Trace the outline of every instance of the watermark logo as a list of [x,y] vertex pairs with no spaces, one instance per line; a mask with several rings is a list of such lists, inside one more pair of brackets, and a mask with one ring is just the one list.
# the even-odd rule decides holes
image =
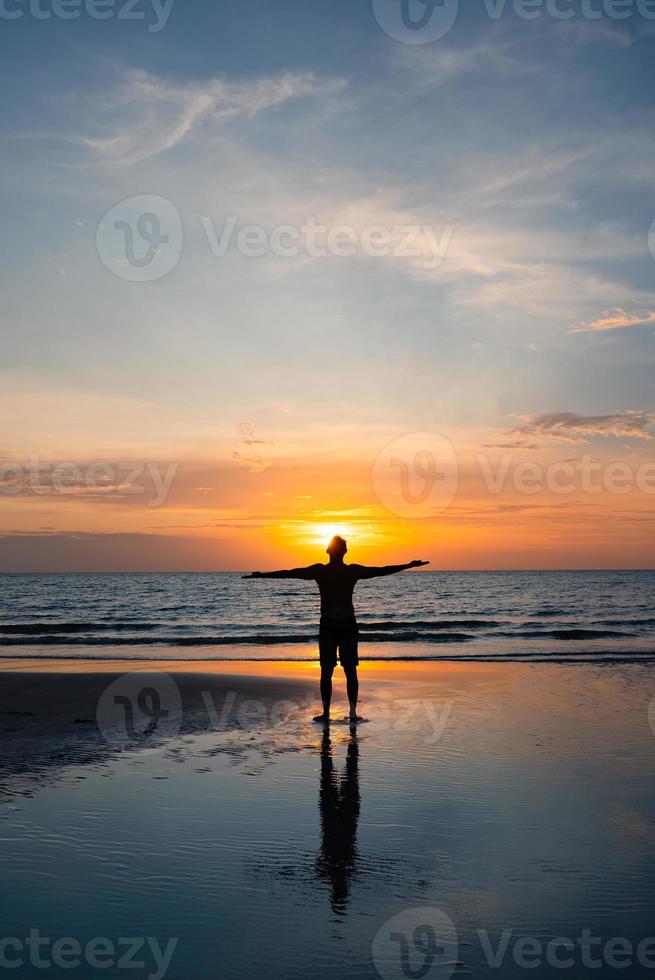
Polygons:
[[173,203],[167,199],[156,195],[141,195],[120,201],[104,215],[97,229],[96,244],[99,257],[108,269],[122,279],[133,282],[151,282],[162,278],[170,273],[178,264],[183,249],[183,227],[179,212]]
[[135,748],[158,751],[165,742],[179,733],[182,722],[182,703],[178,686],[170,675],[162,672],[148,671],[133,671],[125,674],[113,681],[103,692],[98,702],[96,714],[98,727],[108,743],[114,747],[124,749]]
[[456,929],[451,919],[442,911],[433,907],[416,907],[402,912],[390,919],[378,930],[372,945],[372,959],[377,972],[383,980],[449,980],[457,964],[458,942]]
[[397,41],[409,44],[424,44],[436,41],[447,35],[456,22],[459,10],[459,0],[373,0],[373,13],[378,23],[388,36]]
[[455,497],[458,487],[458,460],[453,446],[445,437],[433,432],[416,432],[399,437],[384,447],[375,460],[372,469],[372,485],[377,498],[386,509],[398,516],[416,519],[431,517],[446,510]]

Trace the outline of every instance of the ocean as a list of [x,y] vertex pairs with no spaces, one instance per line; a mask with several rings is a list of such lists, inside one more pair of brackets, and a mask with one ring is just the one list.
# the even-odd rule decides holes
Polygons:
[[[318,592],[315,584],[288,580],[244,580],[238,572],[207,574],[7,574],[0,576],[0,649],[3,657],[147,659],[240,660],[316,659],[317,655]],[[408,573],[358,584],[355,601],[361,631],[360,659],[479,660],[641,660],[655,657],[655,571],[455,572]]]

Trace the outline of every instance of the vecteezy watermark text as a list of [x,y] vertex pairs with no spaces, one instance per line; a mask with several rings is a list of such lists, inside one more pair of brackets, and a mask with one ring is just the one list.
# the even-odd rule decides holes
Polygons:
[[[182,728],[184,711],[180,691],[176,682],[169,673],[149,670],[135,670],[116,678],[101,694],[96,711],[97,726],[107,742],[116,747],[160,751],[169,740],[177,735]],[[243,699],[235,690],[227,691],[221,700],[217,700],[212,692],[203,689],[199,694],[206,713],[208,728],[218,734],[234,728],[248,730],[262,726],[274,728],[309,714],[317,707],[312,697],[303,701]],[[451,698],[440,701],[428,699],[393,699],[376,706],[371,720],[381,729],[423,738],[426,745],[433,745],[445,735],[455,703]]]
[[636,490],[644,494],[655,495],[655,462],[646,462],[637,466],[621,461],[602,461],[586,454],[575,460],[557,461],[545,464],[533,461],[522,461],[517,463],[512,453],[506,453],[495,464],[484,454],[478,455],[477,460],[487,491],[492,495],[499,495],[511,485],[518,493],[528,495],[537,494],[545,490],[558,495],[570,495],[580,491],[591,496],[606,493],[614,495],[626,495]]
[[[510,965],[530,972],[543,967],[558,970],[599,970],[603,968],[623,971],[633,966],[655,971],[655,937],[651,936],[641,939],[597,936],[591,928],[582,928],[577,936],[556,935],[549,939],[517,934],[507,927],[499,935],[484,929],[475,929],[476,942],[467,937],[467,953],[484,962],[489,970],[505,972]],[[449,980],[458,965],[459,938],[453,921],[446,913],[436,907],[414,907],[399,912],[381,926],[373,941],[371,948],[373,964],[382,980],[402,980],[406,978]]]
[[[378,727],[401,734],[425,735],[425,744],[434,745],[444,735],[455,701],[437,702],[425,699],[397,699],[376,708],[373,720]],[[301,704],[288,700],[275,701],[268,704],[258,700],[244,700],[237,705],[237,694],[233,691],[227,693],[221,705],[217,705],[210,692],[203,691],[201,696],[212,728],[217,732],[228,730],[233,718],[240,728],[246,729],[260,725],[276,726],[309,710],[311,703]]]
[[112,464],[105,462],[94,462],[82,465],[71,462],[54,463],[42,460],[38,455],[32,455],[22,462],[0,462],[0,495],[13,496],[28,494],[37,496],[60,495],[124,496],[133,495],[146,497],[147,506],[153,508],[161,506],[167,499],[178,469],[178,463],[159,464],[154,462],[136,462]]
[[[363,225],[322,223],[310,215],[297,224],[280,224],[270,228],[260,224],[242,223],[236,215],[229,215],[223,220],[201,215],[199,232],[214,259],[222,259],[232,252],[247,258],[260,258],[267,255],[288,259],[305,256],[313,259],[326,257],[349,258],[360,256],[371,258],[388,258],[410,261],[416,269],[434,273],[443,262],[455,230],[454,226],[405,223],[374,223]],[[152,282],[162,278],[174,270],[182,255],[185,235],[181,217],[175,205],[167,199],[156,195],[140,195],[122,201],[112,207],[100,220],[96,235],[97,252],[104,265],[117,276],[131,282]]]
[[223,258],[232,247],[244,257],[260,257],[268,253],[281,257],[296,257],[302,254],[315,258],[330,256],[347,258],[359,254],[374,258],[385,257],[423,259],[424,269],[435,271],[442,262],[454,231],[454,226],[440,227],[414,224],[398,225],[371,224],[360,228],[346,224],[327,225],[317,222],[315,218],[307,218],[302,225],[282,224],[269,231],[260,225],[249,224],[240,226],[238,217],[232,215],[227,218],[220,228],[211,218],[204,216],[201,220],[213,257]]
[[63,970],[83,969],[84,973],[91,969],[105,971],[109,969],[141,970],[149,980],[164,980],[168,970],[179,939],[171,937],[163,947],[156,937],[121,937],[116,942],[106,937],[94,937],[84,943],[73,937],[60,937],[55,939],[42,935],[38,928],[32,928],[26,937],[0,937],[0,969],[15,971],[27,966],[36,969],[48,970],[54,967]]
[[501,969],[509,959],[520,968],[531,970],[547,965],[556,969],[570,969],[574,968],[597,969],[606,966],[612,969],[621,970],[637,965],[650,969],[655,969],[655,937],[647,937],[637,942],[621,937],[604,938],[593,934],[592,929],[584,928],[577,937],[558,936],[546,941],[532,936],[514,936],[513,930],[505,929],[495,942],[486,930],[477,930],[483,954],[489,968]]
[[116,18],[116,20],[146,22],[149,33],[158,33],[164,29],[170,16],[175,0],[0,0],[0,20],[15,21],[27,17],[40,21],[55,19],[67,21],[76,20],[82,16],[101,21]]
[[556,20],[569,20],[577,16],[590,21],[596,21],[605,18],[610,20],[621,21],[637,16],[650,20],[655,20],[655,0],[482,0],[486,12],[490,19],[497,20],[509,12],[524,20],[536,20],[546,16]]
[[[482,485],[489,497],[512,493],[528,496],[547,493],[560,497],[578,494],[623,496],[633,493],[655,496],[655,460],[636,463],[619,460],[598,459],[587,453],[572,459],[548,461],[526,460],[521,454],[506,452],[501,454],[480,453],[467,462],[467,477]],[[398,516],[420,519],[444,512],[456,498],[459,484],[461,464],[454,447],[446,437],[434,432],[417,432],[404,435],[387,444],[377,455],[371,467],[371,482],[377,498],[386,509]]]
[[[511,15],[526,21],[538,21],[546,17],[556,21],[569,21],[575,17],[590,21],[606,20],[619,22],[638,17],[648,20],[655,20],[655,0],[478,0],[477,8],[472,0],[465,0],[469,8],[478,9],[494,22]],[[460,6],[459,0],[372,0],[373,13],[379,25],[390,38],[408,44],[423,44],[435,42],[447,35],[457,22]]]

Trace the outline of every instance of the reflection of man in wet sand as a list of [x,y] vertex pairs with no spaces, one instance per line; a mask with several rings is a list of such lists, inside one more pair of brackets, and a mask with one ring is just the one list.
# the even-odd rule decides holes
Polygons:
[[358,775],[358,748],[356,730],[352,727],[347,749],[345,770],[341,778],[335,770],[329,731],[326,727],[323,736],[321,750],[321,775],[319,797],[319,808],[321,827],[321,849],[317,860],[316,871],[318,877],[329,881],[331,888],[331,906],[335,913],[343,913],[347,906],[349,882],[356,869],[357,854],[356,837],[360,806],[360,799]]
[[353,605],[353,591],[358,580],[394,574],[409,569],[429,564],[425,561],[415,560],[406,564],[371,567],[353,564],[347,566],[343,560],[347,550],[346,540],[336,535],[326,549],[330,559],[327,565],[317,564],[302,568],[264,573],[256,572],[244,578],[289,578],[315,581],[319,587],[321,600],[321,616],[319,638],[321,673],[320,686],[323,712],[315,721],[329,722],[330,707],[332,692],[332,675],[337,662],[337,652],[346,676],[351,721],[357,721],[358,679],[357,675],[358,657],[358,628]]

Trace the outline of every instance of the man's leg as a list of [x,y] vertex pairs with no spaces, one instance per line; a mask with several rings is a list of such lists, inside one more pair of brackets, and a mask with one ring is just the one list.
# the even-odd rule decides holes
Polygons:
[[357,720],[357,706],[359,685],[356,665],[349,665],[344,667],[344,671],[346,676],[347,687],[347,691],[350,709],[350,720]]
[[350,709],[350,722],[358,721],[357,710],[358,693],[359,689],[357,669],[359,663],[358,650],[358,634],[356,630],[340,638],[340,660],[346,676],[347,690]]
[[322,665],[321,669],[320,690],[323,707],[323,719],[329,720],[332,691],[332,678],[334,667],[327,665]]
[[329,721],[329,716],[332,692],[332,675],[337,662],[337,643],[332,635],[326,631],[319,634],[319,651],[321,671],[320,688],[321,699],[323,704],[323,714],[316,717],[314,721]]

